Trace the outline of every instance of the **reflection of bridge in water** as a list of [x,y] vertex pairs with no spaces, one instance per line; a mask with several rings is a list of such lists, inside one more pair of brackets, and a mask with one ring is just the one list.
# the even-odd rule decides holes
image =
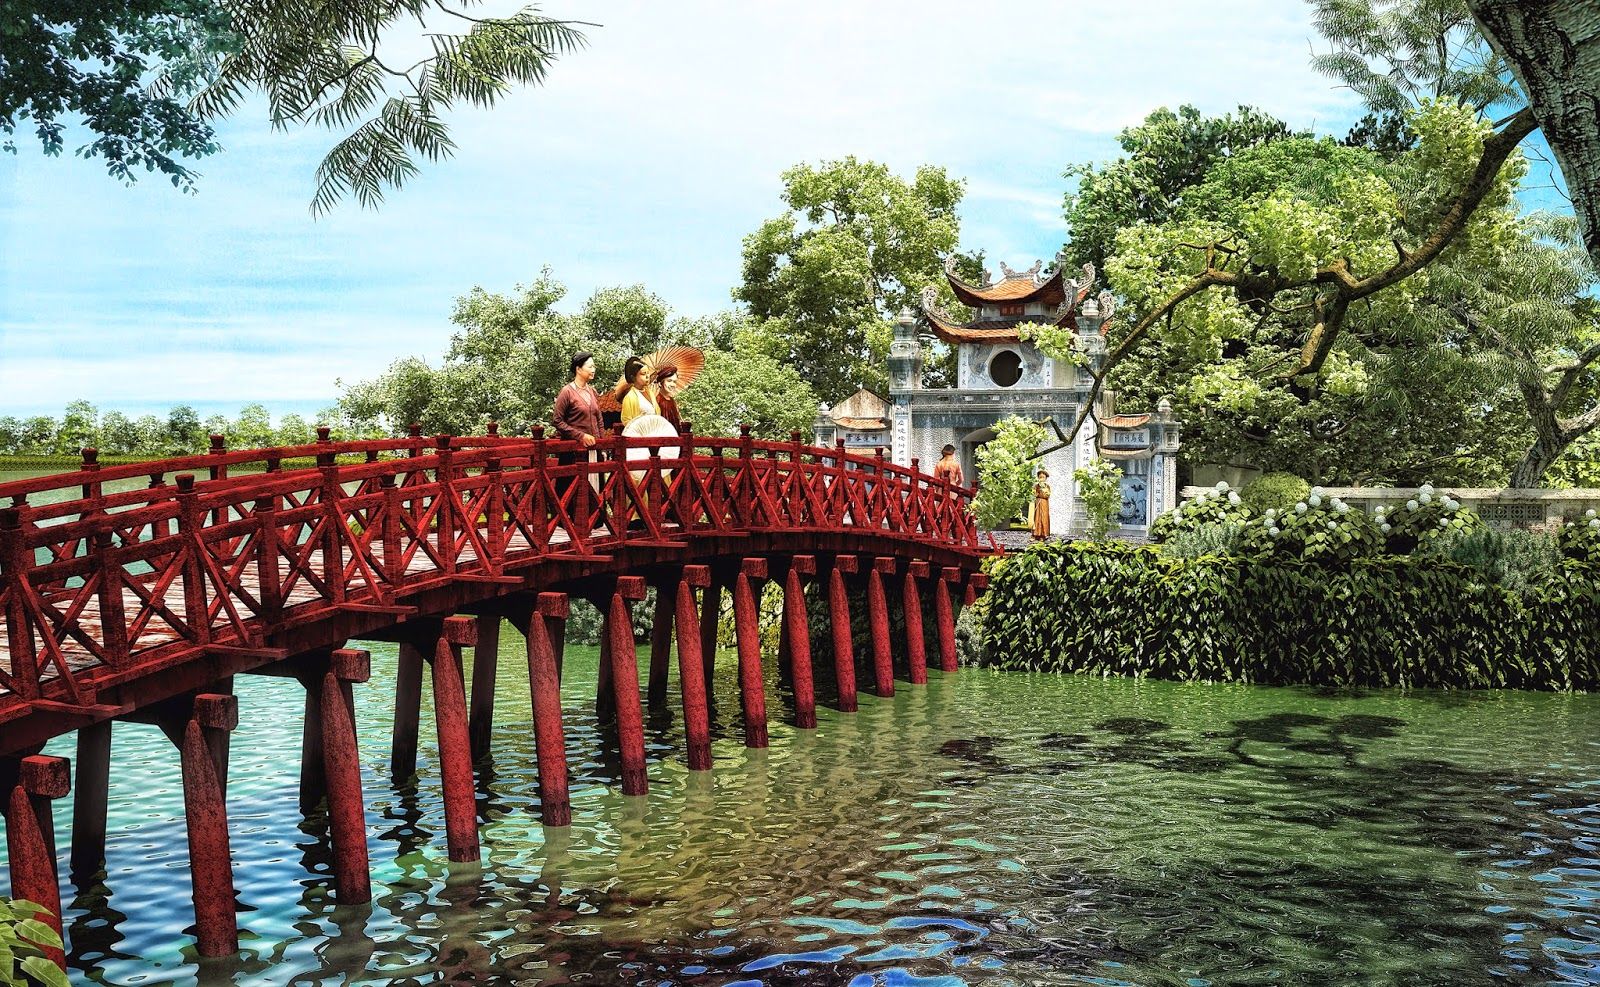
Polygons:
[[[647,791],[638,666],[630,604],[657,588],[646,701],[663,708],[675,638],[689,769],[711,768],[707,706],[723,592],[732,593],[745,745],[768,744],[757,590],[768,579],[783,587],[779,661],[800,729],[817,725],[806,584],[826,597],[840,711],[856,709],[856,651],[868,652],[874,693],[893,695],[896,652],[912,683],[926,682],[928,627],[941,669],[956,670],[954,591],[964,603],[984,588],[978,532],[968,508],[971,493],[910,469],[832,449],[740,438],[604,439],[587,460],[575,443],[498,437],[485,437],[332,442],[275,450],[226,451],[217,437],[207,455],[102,469],[87,449],[83,470],[0,485],[0,649],[0,771],[13,895],[61,911],[50,801],[75,788],[71,856],[73,871],[92,874],[103,863],[113,721],[156,723],[179,748],[199,948],[203,956],[234,953],[238,941],[226,805],[229,735],[240,717],[231,682],[237,673],[295,677],[306,689],[300,801],[308,809],[327,799],[337,898],[342,905],[371,900],[367,829],[355,735],[353,686],[368,679],[368,653],[344,647],[353,638],[400,644],[391,763],[398,778],[415,773],[423,670],[431,677],[450,860],[479,860],[473,762],[488,749],[501,619],[525,634],[543,822],[560,827],[570,821],[559,681],[569,597],[591,600],[604,616],[598,701],[613,719],[626,795]],[[37,753],[47,740],[76,731],[76,779],[66,759]],[[864,596],[871,642],[859,650],[851,637],[852,600]],[[476,648],[470,703],[462,670],[462,646]],[[283,461],[315,456],[315,467],[282,469]],[[905,629],[896,646],[891,630],[892,607]]]

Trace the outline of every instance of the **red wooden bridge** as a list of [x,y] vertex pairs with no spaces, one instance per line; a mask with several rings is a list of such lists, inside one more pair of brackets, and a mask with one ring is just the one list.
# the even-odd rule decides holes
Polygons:
[[[240,716],[231,681],[241,673],[296,677],[306,688],[301,800],[308,809],[327,799],[337,899],[346,904],[371,900],[365,813],[356,743],[353,687],[369,678],[367,652],[345,647],[353,639],[399,642],[391,766],[401,779],[415,772],[423,673],[431,680],[450,860],[479,860],[473,762],[487,750],[502,618],[525,635],[543,822],[556,827],[570,823],[559,679],[569,598],[591,600],[605,616],[598,701],[614,721],[625,795],[647,791],[638,664],[630,603],[657,589],[646,702],[664,706],[674,636],[690,770],[711,768],[707,704],[723,592],[732,593],[745,745],[766,747],[767,721],[757,603],[762,580],[782,585],[781,662],[799,729],[817,725],[807,592],[826,596],[840,711],[855,710],[857,687],[850,614],[865,598],[873,692],[893,695],[896,654],[912,684],[926,682],[929,636],[942,670],[956,670],[955,601],[969,602],[985,585],[977,564],[987,552],[969,510],[971,492],[873,457],[789,443],[682,435],[678,440],[606,438],[589,454],[575,443],[487,435],[331,443],[229,452],[216,436],[207,455],[106,468],[86,449],[82,470],[0,485],[0,623],[0,774],[13,894],[61,911],[50,801],[73,791],[72,870],[91,874],[103,864],[112,722],[157,723],[174,743],[181,761],[199,953],[224,956],[238,949],[226,803],[229,734]],[[76,778],[67,759],[38,754],[45,741],[76,732]],[[470,703],[463,673],[462,646],[476,647]],[[900,612],[903,636],[892,640],[891,608]]]

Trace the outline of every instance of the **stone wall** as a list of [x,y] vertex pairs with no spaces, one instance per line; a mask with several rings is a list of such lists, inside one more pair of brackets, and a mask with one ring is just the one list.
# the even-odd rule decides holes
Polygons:
[[[1548,529],[1558,525],[1563,518],[1582,514],[1589,509],[1600,510],[1600,488],[1553,489],[1531,488],[1471,488],[1438,486],[1435,492],[1448,494],[1492,524],[1533,529]],[[1418,496],[1419,488],[1345,487],[1324,487],[1324,497],[1337,497],[1369,513],[1376,507],[1400,505]],[[1186,502],[1211,488],[1203,486],[1190,486],[1183,489],[1182,497]]]

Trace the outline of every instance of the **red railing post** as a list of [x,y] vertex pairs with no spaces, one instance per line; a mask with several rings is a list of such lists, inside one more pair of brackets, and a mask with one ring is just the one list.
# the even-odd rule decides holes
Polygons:
[[335,453],[331,451],[330,428],[320,425],[317,429],[317,443],[328,448],[318,452],[316,459],[320,475],[319,496],[325,521],[321,547],[323,576],[333,602],[343,602],[346,598],[342,555],[343,531],[347,523],[341,505],[343,492],[338,480]]
[[403,495],[392,472],[379,476],[379,487],[383,500],[381,527],[379,535],[383,556],[382,563],[388,594],[391,598],[398,590],[404,578],[405,568],[401,516],[403,509]]
[[22,522],[22,508],[14,506],[0,509],[0,582],[7,590],[8,602],[5,615],[8,633],[8,648],[11,661],[10,671],[18,694],[27,700],[39,696],[39,673],[33,629],[27,615],[26,595],[30,590],[28,577],[35,564],[34,553],[27,547]]
[[[503,469],[500,454],[496,451],[490,455],[484,468],[483,511],[485,517],[484,540],[490,556],[484,560],[485,570],[492,574],[501,574],[507,549],[504,543],[505,517],[505,494]],[[490,422],[491,429],[497,428],[497,423]]]
[[126,664],[130,657],[123,593],[125,574],[120,562],[116,561],[113,533],[108,529],[95,532],[95,551],[101,576],[100,597],[100,618],[102,638],[109,664],[115,668]]
[[747,528],[754,527],[754,508],[759,499],[757,491],[759,483],[754,465],[752,429],[748,424],[740,424],[739,444],[740,474],[744,482],[735,485],[735,509],[743,526]]
[[282,581],[281,577],[276,495],[256,498],[252,512],[257,526],[256,545],[256,567],[259,590],[258,594],[263,624],[269,627],[280,619],[283,606]]
[[206,597],[205,568],[202,555],[206,550],[204,542],[204,521],[198,506],[198,494],[194,487],[195,479],[194,474],[184,473],[176,476],[178,512],[177,519],[178,535],[182,544],[180,550],[185,618],[189,622],[192,639],[197,644],[208,644],[211,639],[210,615]]
[[680,466],[678,467],[677,490],[674,502],[674,513],[683,532],[691,530],[698,519],[693,506],[693,487],[688,474],[693,471],[694,437],[691,421],[682,421],[678,432],[680,437],[679,452]]
[[91,475],[81,487],[81,494],[84,499],[98,501],[102,493],[102,484],[96,475],[101,467],[98,461],[98,450],[93,447],[85,447],[80,450],[82,462],[80,467],[81,471]]
[[546,499],[548,459],[544,426],[536,425],[532,430],[533,449],[530,457],[529,468],[532,478],[530,482],[530,494],[526,501],[528,505],[528,517],[523,519],[531,539],[530,548],[536,552],[542,552],[548,545],[552,529],[551,520],[555,513]]
[[453,437],[449,435],[437,435],[435,440],[438,463],[435,473],[437,487],[435,520],[436,530],[435,545],[440,558],[441,570],[448,573],[457,571],[455,536],[455,516],[459,508],[454,481],[455,475],[454,452],[451,446]]
[[601,491],[605,491],[607,483],[611,484],[612,494],[609,512],[608,527],[613,538],[619,541],[627,541],[629,521],[629,504],[626,471],[625,439],[622,434],[623,427],[619,424],[614,424],[611,431],[609,465],[601,482]]

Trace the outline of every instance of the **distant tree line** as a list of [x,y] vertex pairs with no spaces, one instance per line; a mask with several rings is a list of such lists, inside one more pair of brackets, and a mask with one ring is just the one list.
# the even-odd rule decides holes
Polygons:
[[209,446],[209,435],[222,434],[230,448],[266,447],[300,445],[314,441],[317,423],[328,423],[337,439],[357,438],[367,434],[350,428],[331,409],[310,421],[294,412],[280,416],[275,423],[267,407],[258,403],[246,404],[235,418],[217,414],[203,419],[193,407],[181,404],[172,407],[165,417],[149,414],[134,418],[114,410],[102,412],[87,400],[69,402],[61,419],[46,415],[24,417],[0,416],[0,456],[76,456],[85,447],[94,447],[107,456],[172,456],[204,452]]

